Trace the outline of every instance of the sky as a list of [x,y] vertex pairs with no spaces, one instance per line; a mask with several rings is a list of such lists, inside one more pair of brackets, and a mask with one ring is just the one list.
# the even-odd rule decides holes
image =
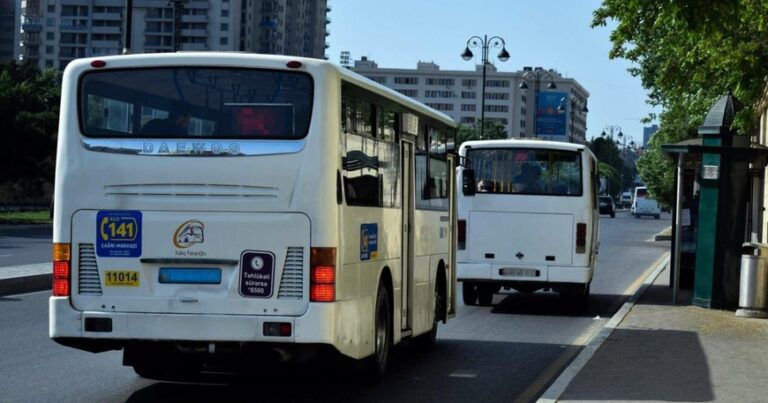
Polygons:
[[579,82],[588,91],[587,140],[598,136],[608,126],[617,126],[631,140],[642,144],[643,127],[649,125],[640,122],[652,112],[661,112],[646,103],[647,93],[639,78],[631,76],[626,70],[633,65],[624,59],[609,60],[611,24],[607,27],[590,28],[593,12],[602,2],[597,0],[505,0],[327,0],[331,8],[327,54],[331,62],[339,63],[340,51],[350,51],[353,61],[365,56],[377,63],[380,68],[416,68],[417,61],[433,61],[444,70],[473,70],[475,64],[480,64],[480,51],[474,48],[475,58],[465,62],[460,56],[471,36],[499,36],[505,40],[510,59],[504,63],[497,60],[498,49],[490,49],[489,59],[499,71],[508,72],[520,71],[525,66],[551,68]]

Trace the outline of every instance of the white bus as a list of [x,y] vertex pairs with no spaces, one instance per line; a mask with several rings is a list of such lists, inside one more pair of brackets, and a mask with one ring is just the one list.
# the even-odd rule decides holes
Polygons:
[[427,346],[434,342],[438,323],[455,315],[455,175],[456,156],[449,153],[457,126],[449,117],[356,74],[322,60],[237,53],[182,53],[78,59],[64,70],[56,172],[54,227],[54,285],[50,302],[50,337],[60,344],[94,352],[123,349],[123,362],[144,377],[158,379],[190,379],[201,373],[279,361],[303,360],[327,349],[358,361],[375,380],[385,372],[391,346],[407,338]]
[[466,305],[491,305],[493,296],[503,287],[527,294],[540,289],[551,289],[582,303],[587,303],[598,250],[598,210],[597,197],[598,183],[597,160],[589,149],[582,145],[559,142],[515,139],[503,140],[469,141],[462,144],[459,153],[462,162],[457,170],[457,181],[463,187],[458,202],[458,244],[457,275],[462,284],[463,300]]

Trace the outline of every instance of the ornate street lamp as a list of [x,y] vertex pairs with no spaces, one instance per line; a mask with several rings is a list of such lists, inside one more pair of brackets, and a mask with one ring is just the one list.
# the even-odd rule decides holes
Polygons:
[[484,140],[484,125],[486,78],[486,68],[488,61],[488,54],[489,48],[501,48],[500,52],[497,56],[501,62],[505,62],[511,57],[505,48],[505,42],[501,37],[495,36],[489,37],[485,34],[482,38],[478,36],[473,36],[468,39],[465,49],[461,56],[463,60],[468,61],[473,58],[473,53],[470,48],[474,48],[481,47],[482,76],[481,113],[481,130],[480,137]]
[[521,78],[521,83],[519,86],[520,89],[527,90],[528,86],[527,82],[530,78],[534,79],[535,90],[534,105],[533,134],[534,139],[538,136],[537,129],[538,107],[538,100],[540,89],[541,77],[546,77],[550,80],[546,89],[556,89],[557,87],[554,82],[552,74],[545,70],[541,69],[537,69],[532,71],[528,71],[523,74]]
[[[566,102],[568,102],[569,109],[570,129],[568,140],[568,142],[573,143],[574,123],[574,115],[578,106],[582,104],[581,100],[572,94],[567,97],[562,98],[558,107],[558,113],[564,113],[566,106]],[[586,98],[583,102],[583,105],[579,112],[585,114],[588,112],[587,103]]]

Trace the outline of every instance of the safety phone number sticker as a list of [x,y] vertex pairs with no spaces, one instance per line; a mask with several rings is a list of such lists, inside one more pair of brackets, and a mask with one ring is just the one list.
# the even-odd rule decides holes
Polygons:
[[141,233],[142,213],[139,211],[99,211],[97,214],[96,252],[98,257],[137,257],[141,256]]

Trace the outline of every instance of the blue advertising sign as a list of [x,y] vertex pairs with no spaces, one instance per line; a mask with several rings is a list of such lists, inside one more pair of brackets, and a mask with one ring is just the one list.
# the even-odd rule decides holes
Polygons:
[[101,211],[97,212],[96,245],[97,256],[102,257],[137,257],[141,256],[141,233],[142,213],[139,211]]
[[360,257],[361,261],[364,261],[373,259],[377,259],[378,233],[376,222],[371,224],[361,224],[360,241]]
[[245,251],[241,255],[240,264],[241,272],[239,292],[243,297],[264,298],[271,298],[273,291],[274,269],[274,263],[275,259],[273,254],[269,252]]
[[[536,113],[536,135],[561,136],[566,136],[566,123],[568,114],[563,112],[559,112],[558,109],[563,99],[567,99],[567,94],[560,92],[540,92],[538,95],[538,103]],[[567,105],[562,106],[567,107]]]

